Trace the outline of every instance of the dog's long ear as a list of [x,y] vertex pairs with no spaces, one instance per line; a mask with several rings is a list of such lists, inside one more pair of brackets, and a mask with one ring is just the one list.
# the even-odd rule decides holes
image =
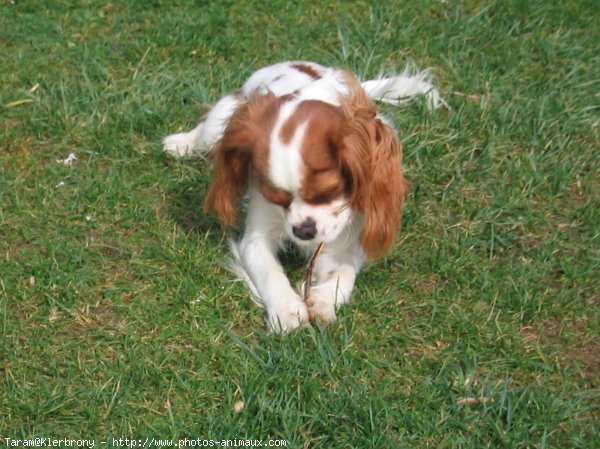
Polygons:
[[229,226],[236,223],[238,216],[239,204],[247,189],[250,171],[254,165],[260,165],[268,151],[268,134],[279,105],[277,98],[272,93],[253,97],[238,108],[229,120],[222,138],[218,143],[214,153],[215,173],[205,201],[205,211],[214,211],[223,225]]
[[364,216],[364,227],[360,239],[362,247],[371,259],[381,255],[392,247],[399,227],[401,223],[404,200],[408,190],[408,184],[402,173],[402,147],[394,129],[377,117],[375,105],[353,77],[349,80],[350,94],[347,101],[342,105],[342,109],[347,129],[343,138],[340,153],[342,168],[349,179],[351,187],[350,201]]

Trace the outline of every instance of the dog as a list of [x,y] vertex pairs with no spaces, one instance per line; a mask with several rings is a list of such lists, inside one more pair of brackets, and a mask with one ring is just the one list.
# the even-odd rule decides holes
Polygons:
[[[394,127],[388,119],[378,112],[374,100],[396,105],[406,102],[419,95],[425,95],[429,106],[436,108],[443,104],[439,91],[432,86],[429,72],[406,69],[402,74],[360,82],[351,72],[310,62],[290,61],[264,67],[252,74],[242,87],[219,100],[192,131],[170,135],[163,140],[164,151],[176,156],[213,152],[215,172],[205,200],[205,210],[215,212],[224,227],[238,223],[242,200],[249,197],[242,240],[230,243],[236,264],[234,270],[247,284],[256,302],[266,309],[269,329],[274,332],[290,331],[317,319],[326,324],[336,321],[336,308],[350,300],[356,277],[366,261],[381,256],[393,246],[401,221],[408,184],[402,172],[402,147]],[[308,286],[306,299],[292,287],[278,258],[278,252],[290,243],[309,257],[322,242],[324,250],[316,260],[314,281]]]

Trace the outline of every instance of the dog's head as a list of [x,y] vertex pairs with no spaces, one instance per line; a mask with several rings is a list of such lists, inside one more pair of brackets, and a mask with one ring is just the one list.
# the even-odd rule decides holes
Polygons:
[[401,221],[403,204],[408,187],[401,168],[402,149],[394,129],[377,116],[375,106],[353,76],[347,73],[348,91],[337,106],[318,100],[303,100],[293,95],[277,97],[270,93],[255,96],[238,108],[230,120],[215,152],[215,175],[209,190],[205,205],[207,210],[214,210],[224,225],[233,225],[238,217],[239,204],[252,178],[265,200],[278,209],[284,218],[285,230],[290,239],[301,246],[311,243],[330,242],[339,237],[355,217],[357,212],[363,215],[364,225],[360,239],[361,244],[368,256],[375,257],[391,247]]

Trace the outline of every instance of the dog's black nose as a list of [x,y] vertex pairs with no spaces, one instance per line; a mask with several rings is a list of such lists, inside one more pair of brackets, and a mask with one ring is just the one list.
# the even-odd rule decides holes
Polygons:
[[317,232],[315,220],[309,218],[303,222],[299,225],[292,227],[293,234],[297,237],[302,240],[310,240],[314,238]]

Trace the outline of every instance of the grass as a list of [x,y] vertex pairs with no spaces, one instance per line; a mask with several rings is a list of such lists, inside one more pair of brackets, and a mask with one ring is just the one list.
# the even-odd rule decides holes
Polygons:
[[[0,8],[0,408],[0,438],[94,438],[101,442],[113,437],[285,439],[292,448],[588,448],[599,447],[600,286],[598,112],[600,17],[594,1],[502,2],[379,2],[303,1],[137,2],[61,1],[4,2]],[[397,248],[386,258],[370,265],[359,277],[353,303],[341,309],[339,322],[330,329],[307,329],[284,336],[266,336],[263,317],[243,287],[222,267],[227,254],[225,238],[215,219],[200,212],[211,169],[207,161],[172,160],[161,153],[160,139],[168,133],[189,128],[208,105],[239,85],[254,69],[271,62],[301,58],[349,68],[367,77],[384,70],[399,70],[408,59],[436,69],[437,83],[452,109],[430,114],[423,103],[385,110],[400,127],[412,190]],[[72,151],[79,158],[71,167],[56,163]]]

